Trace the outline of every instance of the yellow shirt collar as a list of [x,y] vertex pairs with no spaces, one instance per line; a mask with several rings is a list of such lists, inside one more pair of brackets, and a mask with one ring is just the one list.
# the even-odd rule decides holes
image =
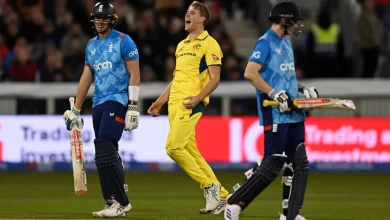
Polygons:
[[[205,31],[201,33],[196,39],[200,40],[204,40],[207,36],[208,37],[209,34],[208,31]],[[185,43],[187,43],[191,41],[190,36],[189,34],[185,40]]]

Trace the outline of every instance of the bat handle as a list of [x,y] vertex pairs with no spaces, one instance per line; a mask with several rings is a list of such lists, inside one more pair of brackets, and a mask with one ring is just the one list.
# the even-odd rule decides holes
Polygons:
[[294,107],[298,107],[298,100],[296,99],[293,100],[293,105]]
[[265,107],[272,106],[277,106],[280,104],[276,101],[268,100],[264,100],[263,103],[264,108]]
[[70,97],[69,100],[71,110],[74,106],[75,104],[75,98],[74,97]]

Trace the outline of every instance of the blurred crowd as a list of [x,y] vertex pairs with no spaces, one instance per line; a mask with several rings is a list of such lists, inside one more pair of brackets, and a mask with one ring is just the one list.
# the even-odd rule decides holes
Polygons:
[[[20,81],[61,82],[78,81],[84,66],[84,51],[88,40],[94,36],[90,22],[90,14],[97,0],[0,0],[0,81]],[[116,29],[131,36],[136,43],[139,51],[142,76],[142,81],[170,81],[175,65],[174,51],[178,42],[185,38],[187,34],[184,29],[184,16],[188,6],[193,1],[183,0],[111,0],[119,17]],[[206,29],[219,42],[224,54],[223,60],[224,64],[222,75],[222,80],[236,80],[241,78],[246,61],[235,53],[233,41],[220,19],[221,7],[220,1],[212,0],[201,1],[208,4],[211,12],[211,17]]]
[[[0,0],[0,81],[22,81],[61,82],[78,81],[82,72],[84,64],[84,50],[88,40],[94,36],[90,22],[90,14],[97,0]],[[336,22],[333,15],[332,0],[323,0],[328,4],[322,4],[306,35],[302,37],[305,41],[304,46],[296,49],[297,67],[297,72],[300,77],[310,78],[317,77],[354,77],[355,65],[360,64],[361,76],[366,77],[373,77],[378,69],[380,54],[383,49],[384,35],[388,33],[389,17],[388,13],[379,13],[375,5],[375,0],[350,0],[356,2],[359,12],[357,16],[357,32],[359,60],[349,58],[345,53],[346,40],[344,27]],[[185,12],[192,0],[111,0],[119,17],[116,29],[130,35],[137,44],[141,58],[142,81],[170,81],[175,65],[174,51],[178,42],[186,37],[183,20]],[[245,17],[255,20],[255,1],[246,0],[238,1],[204,0],[211,10],[210,21],[206,28],[219,43],[224,53],[222,76],[222,80],[242,80],[243,72],[248,58],[236,54],[234,42],[221,19],[221,11],[225,12],[225,19],[233,19],[237,8],[242,10]],[[378,0],[383,3],[387,0]]]
[[347,1],[327,0],[322,0],[317,12],[307,30],[302,38],[303,43],[296,49],[296,57],[299,69],[304,73],[302,77],[309,78],[338,78],[359,77],[364,78],[387,77],[385,69],[388,62],[390,49],[388,42],[390,35],[390,12],[389,8],[390,4],[390,0],[351,0]]

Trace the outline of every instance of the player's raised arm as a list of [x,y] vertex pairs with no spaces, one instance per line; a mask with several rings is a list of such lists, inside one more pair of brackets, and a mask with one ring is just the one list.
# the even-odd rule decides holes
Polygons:
[[270,94],[271,93],[273,89],[263,78],[259,73],[262,67],[265,63],[269,56],[269,50],[270,50],[268,41],[262,40],[256,44],[245,70],[244,76],[254,87],[263,92],[266,94]]

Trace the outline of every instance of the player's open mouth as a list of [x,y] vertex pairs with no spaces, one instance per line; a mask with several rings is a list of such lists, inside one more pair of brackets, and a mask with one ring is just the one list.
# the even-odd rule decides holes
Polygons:
[[191,21],[187,20],[184,22],[187,24],[191,24]]

